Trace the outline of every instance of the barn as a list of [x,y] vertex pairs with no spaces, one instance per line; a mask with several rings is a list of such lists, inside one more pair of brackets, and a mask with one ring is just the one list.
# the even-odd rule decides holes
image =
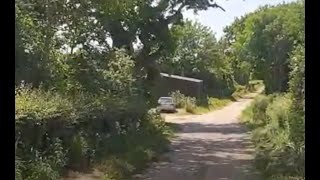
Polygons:
[[192,78],[175,75],[171,75],[166,73],[160,73],[160,77],[157,83],[157,91],[158,97],[164,96],[168,96],[170,93],[178,90],[179,91],[183,94],[193,97],[200,97],[203,93],[204,88],[203,85],[203,80]]

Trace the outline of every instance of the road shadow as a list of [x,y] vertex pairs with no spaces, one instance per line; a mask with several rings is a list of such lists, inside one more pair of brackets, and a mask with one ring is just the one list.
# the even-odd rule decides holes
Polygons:
[[165,123],[167,127],[168,126],[172,131],[173,129],[173,132],[180,132],[182,130],[182,126],[180,126],[180,125],[176,123],[167,122]]
[[184,123],[170,123],[171,128],[172,127],[176,127],[174,128],[180,131],[177,132],[186,133],[211,133],[230,134],[244,134],[247,132],[247,128],[244,126],[238,123],[220,124],[209,124],[190,122],[186,122]]
[[[194,123],[187,122],[178,124],[170,123],[170,126],[174,127],[178,132],[178,136],[173,140],[170,148],[171,152],[165,155],[167,158],[161,162],[155,163],[150,170],[145,176],[141,176],[137,179],[152,180],[159,180],[163,179],[170,180],[261,180],[261,178],[255,169],[252,168],[254,150],[249,137],[246,135],[247,129],[236,123],[214,125],[210,124]],[[204,137],[202,133],[206,134]]]

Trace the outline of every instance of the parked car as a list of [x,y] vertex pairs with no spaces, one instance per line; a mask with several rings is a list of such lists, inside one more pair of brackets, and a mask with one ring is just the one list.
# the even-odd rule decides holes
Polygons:
[[176,112],[176,106],[171,97],[160,97],[158,101],[158,105],[157,110],[161,112]]

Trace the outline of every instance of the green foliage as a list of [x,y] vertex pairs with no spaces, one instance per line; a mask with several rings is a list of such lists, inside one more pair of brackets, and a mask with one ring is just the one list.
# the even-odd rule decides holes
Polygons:
[[[67,2],[61,1],[51,1],[45,2],[34,0],[18,1],[15,6],[16,12],[16,26],[15,30],[16,34],[16,84],[23,80],[36,86],[42,82],[47,84],[48,86],[52,85],[52,81],[59,83],[64,80],[65,76],[72,75],[74,69],[69,69],[63,75],[57,72],[66,71],[66,65],[60,66],[61,61],[66,61],[77,64],[76,60],[83,59],[91,65],[92,70],[96,70],[98,64],[104,61],[105,56],[113,53],[113,49],[119,49],[124,48],[127,54],[133,57],[135,62],[135,67],[140,70],[135,73],[145,82],[143,88],[147,88],[148,82],[154,80],[158,73],[156,61],[161,57],[171,53],[174,49],[174,43],[169,29],[169,25],[179,24],[183,18],[182,14],[182,10],[186,8],[196,11],[205,10],[209,8],[219,8],[220,6],[213,4],[208,0],[185,1],[181,3],[179,0],[162,1],[158,2],[153,0],[151,1],[144,0],[122,1],[93,1],[91,0],[78,2],[73,0]],[[141,45],[134,50],[133,46],[139,40]],[[107,42],[106,37],[112,40],[112,44]],[[83,68],[75,69],[77,71]]]
[[263,81],[259,80],[251,80],[251,82],[250,80],[247,88],[249,92],[254,92],[258,90],[259,90],[259,89],[264,87],[264,85]]
[[40,122],[44,120],[56,118],[72,118],[67,116],[71,114],[72,110],[72,105],[68,99],[58,94],[51,91],[46,91],[42,89],[33,89],[29,84],[25,87],[20,87],[16,88],[15,93],[16,93],[15,100],[15,117],[16,121],[21,121],[30,119],[39,121]]
[[[125,157],[122,161],[133,165],[135,170],[139,170],[144,167],[146,162],[152,160],[155,154],[163,152],[166,148],[171,131],[165,124],[159,114],[147,113],[143,104],[139,103],[141,99],[133,97],[124,99],[121,97],[106,95],[94,96],[86,93],[70,96],[62,95],[57,92],[49,91],[39,88],[32,88],[29,86],[21,86],[16,89],[16,139],[17,143],[16,152],[16,174],[23,179],[57,179],[65,168],[70,168],[76,170],[84,170],[102,162],[110,156]],[[130,169],[130,175],[134,172]]]
[[[140,126],[145,128],[139,130],[139,132],[129,132],[125,135],[119,137],[114,141],[113,146],[117,146],[117,144],[122,143],[122,147],[120,153],[117,149],[116,154],[112,155],[100,164],[100,168],[105,174],[104,179],[124,179],[146,167],[147,163],[148,162],[155,159],[156,156],[160,153],[167,151],[167,146],[169,142],[165,137],[171,137],[172,130],[167,127],[164,121],[159,114],[155,113],[149,112],[146,118],[141,122]],[[107,149],[113,148],[114,147],[107,147],[106,151],[111,151]]]
[[186,112],[193,114],[199,114],[206,113],[213,110],[219,109],[225,106],[231,102],[232,101],[228,98],[220,98],[222,99],[216,98],[211,97],[203,98],[200,103],[199,99],[194,98],[186,96],[178,91],[171,93],[171,96],[176,104],[176,107],[179,108],[183,108],[187,111]]
[[186,96],[183,94],[179,92],[181,91],[175,91],[174,93],[173,91],[170,95],[173,99],[174,102],[176,106],[176,108],[181,108],[185,107],[186,100]]
[[245,95],[252,92],[256,92],[262,88],[264,87],[264,85],[262,81],[258,80],[252,80],[251,82],[250,80],[246,86],[240,85],[235,85],[235,90],[232,94],[231,96],[236,99],[241,98]]
[[44,160],[40,159],[28,165],[28,167],[27,167],[30,174],[27,175],[26,180],[43,180],[41,179],[55,180],[59,178],[59,173],[53,169],[49,163]]
[[177,92],[173,92],[169,95],[173,98],[174,103],[176,104],[176,108],[183,108],[187,111],[186,112],[194,114],[196,113],[197,104],[197,99],[193,97],[189,97],[184,95],[185,94],[180,93],[180,91],[175,91]]
[[298,45],[292,53],[291,56],[291,61],[290,67],[292,70],[290,73],[290,82],[289,80],[290,91],[293,95],[294,99],[294,104],[297,111],[302,112],[304,113],[305,109],[305,46],[303,45]]
[[298,146],[304,147],[305,141],[305,49],[304,45],[298,45],[295,49],[291,55],[291,62],[290,66],[292,70],[290,74],[289,88],[289,92],[293,98],[293,107],[291,111],[291,120],[290,124],[291,130],[290,137],[293,142]]
[[235,91],[233,92],[231,96],[236,99],[239,98],[240,98],[245,94],[247,93],[245,86],[240,85],[236,85],[235,87]]
[[88,160],[87,154],[90,148],[85,138],[79,135],[75,135],[72,140],[69,151],[69,161],[68,163],[71,168],[77,170],[85,170],[87,167],[88,169],[89,162],[86,162],[86,160]]
[[185,108],[186,112],[190,113],[195,114],[196,110],[195,112],[197,106],[196,103],[196,98],[189,97],[185,99],[187,100],[186,101]]
[[286,96],[283,96],[277,97],[268,105],[265,111],[265,113],[268,118],[268,123],[275,124],[276,124],[277,127],[285,129],[286,128],[288,128],[288,120],[290,116],[290,110],[292,103],[290,97]]
[[228,96],[233,87],[233,82],[231,76],[232,72],[229,62],[224,59],[217,41],[213,33],[209,28],[202,25],[197,22],[186,21],[183,25],[179,25],[171,27],[171,32],[176,44],[176,48],[173,54],[171,56],[160,58],[160,68],[163,72],[167,72],[170,74],[175,74],[183,76],[198,78],[203,80],[206,91],[206,93],[211,96],[221,96],[225,95]]
[[189,97],[184,95],[185,94],[180,93],[180,91],[174,91],[176,92],[172,92],[170,95],[173,99],[174,103],[176,104],[176,108],[183,108],[187,111],[186,112],[194,114],[197,107],[197,99],[193,97]]
[[224,98],[218,99],[220,98],[214,98],[210,97],[206,99],[208,100],[207,105],[198,105],[194,111],[195,114],[201,114],[208,113],[208,112],[220,109],[224,107],[230,103],[232,102],[232,100],[228,98]]
[[220,109],[220,108],[225,106],[231,102],[231,100],[229,99],[225,99],[211,98],[211,96],[208,100],[209,108],[212,109]]
[[266,123],[267,119],[266,115],[266,111],[270,102],[272,101],[273,97],[271,96],[259,96],[253,103],[253,110],[252,108],[253,114],[253,119],[258,119],[262,121],[264,123]]
[[[264,80],[267,93],[278,92],[285,92],[288,88],[287,84],[289,77],[289,55],[293,50],[295,45],[301,43],[301,37],[304,31],[304,4],[300,2],[296,2],[288,4],[282,4],[275,6],[269,6],[263,7],[252,13],[246,15],[240,19],[236,20],[232,25],[225,29],[227,41],[229,42],[229,46],[232,50],[231,57],[234,69],[237,77],[245,75],[247,77],[249,72],[253,72],[256,78]],[[245,64],[247,64],[247,68],[243,68],[240,72],[236,69]],[[251,79],[247,78],[247,82]]]
[[254,100],[254,101],[243,113],[241,119],[253,130],[252,137],[256,147],[256,167],[265,174],[270,179],[283,176],[288,178],[293,177],[304,177],[304,145],[294,143],[294,141],[290,138],[292,134],[297,132],[291,130],[292,126],[291,125],[293,121],[292,117],[295,116],[292,112],[293,105],[292,96],[285,94],[287,95],[267,96],[261,96]]
[[[208,28],[188,21],[182,25],[182,10],[186,8],[196,11],[220,7],[206,0],[183,1],[175,0],[157,2],[144,0],[122,1],[47,1],[27,0],[16,2],[15,46],[16,86],[23,81],[29,85],[17,87],[15,93],[16,156],[15,160],[16,172],[16,179],[58,179],[65,168],[85,169],[98,164],[105,168],[106,179],[124,179],[145,167],[147,162],[166,149],[171,132],[160,115],[148,112],[147,102],[152,100],[148,94],[160,70],[203,79],[206,85],[207,94],[217,97],[228,96],[232,93],[235,82],[245,86],[251,90],[256,85],[248,83],[252,78],[252,73],[265,81],[268,91],[284,91],[289,76],[289,90],[291,101],[287,101],[287,97],[265,98],[257,101],[247,113],[251,121],[261,121],[263,132],[256,131],[256,137],[267,144],[267,150],[260,149],[263,158],[273,156],[263,166],[269,171],[278,166],[277,162],[285,162],[296,172],[304,172],[302,165],[304,161],[304,44],[304,6],[301,2],[261,9],[238,20],[231,26],[227,28],[227,35],[219,43]],[[199,100],[176,93],[172,94],[178,106],[183,107],[189,112],[193,113],[222,107],[230,101],[211,98],[204,99],[209,107],[199,107]],[[133,48],[133,44],[139,41],[139,48]],[[107,42],[106,37],[112,40],[112,44]],[[289,67],[293,70],[289,75]],[[231,48],[231,53],[225,52]],[[156,65],[159,60],[160,68]]]
[[23,180],[22,172],[23,168],[22,163],[19,158],[20,157],[15,156],[15,180]]
[[[26,159],[27,155],[28,154],[17,154],[25,161],[19,165],[21,169],[17,170],[20,171],[20,177],[23,179],[27,179],[29,180],[34,179],[36,180],[47,179],[51,180],[58,179],[62,170],[66,164],[67,158],[65,154],[66,153],[64,149],[63,148],[62,143],[59,139],[55,139],[50,146],[46,152],[43,152],[37,151],[41,149],[35,149],[34,152],[34,157],[31,159]],[[20,157],[16,157],[16,161],[19,161]]]
[[[253,131],[252,135],[257,149],[256,162],[257,168],[261,170],[269,179],[305,179],[305,85],[305,77],[304,26],[304,4],[299,2],[286,5],[281,5],[269,8],[263,8],[256,12],[244,18],[243,21],[248,23],[241,28],[246,27],[249,34],[250,30],[250,26],[255,29],[253,39],[247,42],[250,49],[246,52],[256,56],[251,59],[255,61],[257,76],[264,77],[264,81],[269,92],[288,90],[287,94],[278,96],[271,95],[266,97],[259,97],[242,113],[242,119]],[[284,84],[288,82],[289,88],[284,88]],[[275,67],[282,71],[275,72]],[[256,31],[263,26],[264,30]],[[242,44],[246,37],[242,37]],[[271,46],[268,50],[261,50]],[[268,69],[269,65],[276,65]]]

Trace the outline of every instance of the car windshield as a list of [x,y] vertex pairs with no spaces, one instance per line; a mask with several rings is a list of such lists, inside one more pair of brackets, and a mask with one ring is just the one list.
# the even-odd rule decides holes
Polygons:
[[160,98],[158,102],[161,103],[167,103],[165,104],[169,103],[173,103],[173,102],[172,98],[168,97],[163,97],[161,98]]

